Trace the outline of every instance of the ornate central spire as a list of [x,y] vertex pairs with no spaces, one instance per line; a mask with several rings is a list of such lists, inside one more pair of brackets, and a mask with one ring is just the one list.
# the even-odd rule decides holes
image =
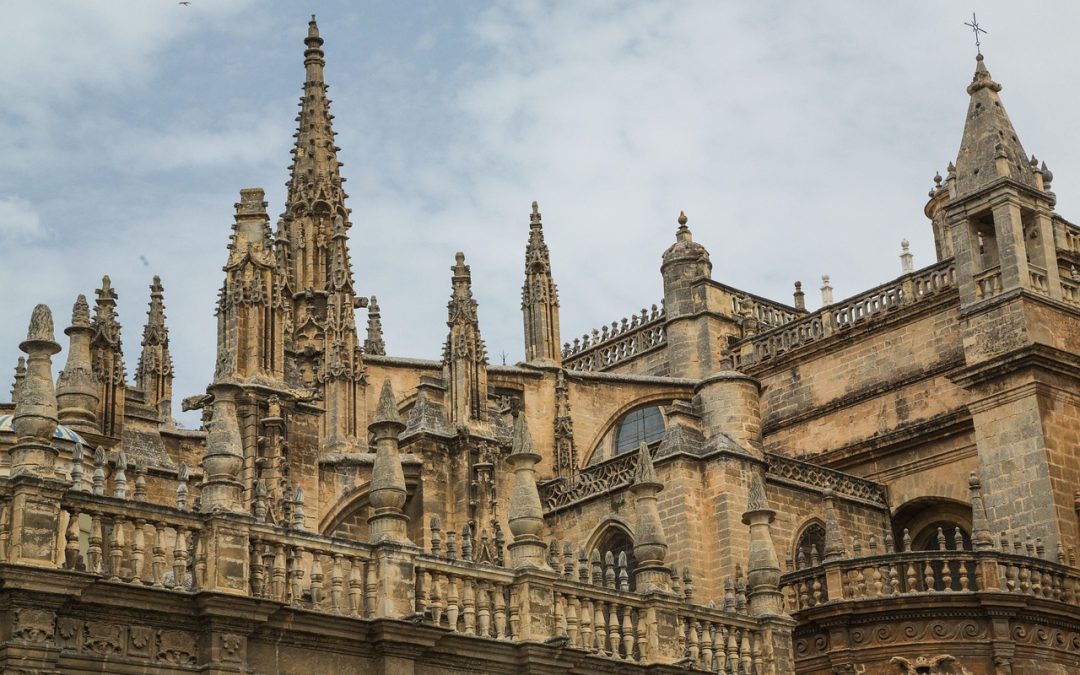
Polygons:
[[337,159],[337,153],[340,149],[334,143],[335,136],[331,123],[333,117],[330,113],[324,74],[325,60],[322,48],[323,42],[314,15],[309,23],[308,35],[305,40],[304,60],[306,72],[303,96],[300,102],[300,111],[297,119],[298,125],[288,188],[287,204],[292,209],[309,206],[316,200],[324,201],[333,206],[343,205],[346,196],[341,187],[344,180],[340,174],[341,163]]

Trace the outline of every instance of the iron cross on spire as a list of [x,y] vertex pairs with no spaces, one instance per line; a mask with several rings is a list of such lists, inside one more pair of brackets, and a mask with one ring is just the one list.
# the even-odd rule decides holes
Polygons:
[[975,13],[973,13],[971,23],[965,22],[964,25],[972,29],[975,36],[975,42],[977,49],[977,53],[981,55],[981,49],[980,34],[988,34],[987,31],[982,28],[978,25]]

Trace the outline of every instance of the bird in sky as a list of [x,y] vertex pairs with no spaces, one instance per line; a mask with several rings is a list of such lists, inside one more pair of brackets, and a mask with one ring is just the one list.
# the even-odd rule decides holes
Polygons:
[[179,4],[184,6],[188,6],[191,4],[190,0],[179,0]]

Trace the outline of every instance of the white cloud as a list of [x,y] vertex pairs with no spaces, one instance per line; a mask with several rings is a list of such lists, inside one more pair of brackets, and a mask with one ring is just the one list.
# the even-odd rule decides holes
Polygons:
[[30,202],[17,196],[0,197],[0,244],[8,244],[40,239],[46,237],[46,230],[41,222],[41,218]]

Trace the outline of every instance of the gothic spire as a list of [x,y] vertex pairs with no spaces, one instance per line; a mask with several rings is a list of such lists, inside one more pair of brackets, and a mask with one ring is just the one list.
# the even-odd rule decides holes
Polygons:
[[364,344],[364,352],[368,354],[377,355],[385,355],[386,353],[382,330],[380,308],[378,304],[376,296],[372,295],[369,299],[368,306],[368,312],[367,335]]
[[970,194],[1002,177],[1007,177],[1037,190],[1035,174],[999,97],[1002,86],[993,80],[985,65],[983,55],[976,56],[977,64],[971,84],[966,88],[970,98],[964,130],[955,168],[955,189],[954,198]]
[[525,345],[525,361],[561,364],[558,291],[551,274],[549,251],[544,239],[541,217],[537,202],[533,201],[530,219],[530,232],[525,257],[525,279],[522,291],[522,309],[524,317]]
[[155,275],[152,280],[147,322],[143,330],[142,347],[136,374],[136,386],[143,392],[147,405],[157,409],[162,420],[167,421],[171,420],[171,408],[173,373],[173,366],[169,349],[169,336],[165,321],[163,290],[159,276]]
[[304,61],[306,73],[303,96],[300,102],[300,111],[297,119],[298,125],[288,188],[287,205],[290,209],[300,209],[305,206],[309,206],[316,200],[326,201],[333,206],[342,205],[346,195],[341,190],[340,162],[336,159],[339,148],[335,147],[326,84],[324,78],[325,59],[322,47],[324,43],[313,14],[305,41]]
[[487,399],[487,354],[478,324],[477,303],[473,298],[471,287],[471,271],[465,260],[465,254],[459,251],[455,257],[456,263],[452,268],[452,294],[448,306],[448,318],[447,325],[450,329],[444,348],[443,360],[444,372],[450,394],[450,421],[456,423],[463,423],[471,420],[482,421]]
[[100,289],[96,290],[95,314],[90,324],[94,332],[90,342],[93,371],[99,385],[97,418],[103,435],[118,436],[123,425],[126,393],[126,378],[121,339],[121,327],[116,313],[117,293],[112,287],[109,275],[104,275]]

